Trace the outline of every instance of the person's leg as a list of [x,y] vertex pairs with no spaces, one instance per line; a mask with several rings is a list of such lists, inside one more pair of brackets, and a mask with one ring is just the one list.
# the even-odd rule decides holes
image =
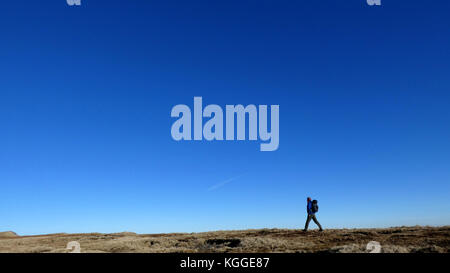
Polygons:
[[309,223],[311,219],[311,215],[308,214],[307,219],[305,225],[304,231],[307,231],[309,224]]
[[316,215],[312,215],[312,218],[313,220],[319,228],[321,230],[323,230],[322,227],[315,216]]

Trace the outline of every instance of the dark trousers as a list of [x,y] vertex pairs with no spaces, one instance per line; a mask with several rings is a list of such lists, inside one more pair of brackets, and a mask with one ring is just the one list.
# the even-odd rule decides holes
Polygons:
[[322,229],[322,227],[315,216],[315,214],[308,214],[308,215],[305,225],[305,229],[303,230],[307,230],[310,222],[311,220],[312,219],[319,228],[321,231]]

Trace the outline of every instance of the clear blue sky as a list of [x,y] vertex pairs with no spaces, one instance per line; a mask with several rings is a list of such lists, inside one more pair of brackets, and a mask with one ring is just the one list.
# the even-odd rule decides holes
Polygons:
[[[304,226],[307,195],[319,199],[318,219],[324,227],[378,227],[408,225],[450,225],[450,1],[382,1],[382,7],[369,7],[364,0],[340,1],[245,1],[241,0],[213,1],[186,0],[180,1],[82,1],[82,7],[71,7],[61,1],[5,1],[0,10],[0,230],[12,230],[20,234],[35,234],[59,232],[105,232],[132,231],[140,233],[205,231],[223,229],[270,228],[300,228]],[[171,137],[171,108],[177,104],[193,105],[193,96],[202,96],[204,104],[280,104],[280,146],[276,152],[259,152],[260,141],[175,142]]]

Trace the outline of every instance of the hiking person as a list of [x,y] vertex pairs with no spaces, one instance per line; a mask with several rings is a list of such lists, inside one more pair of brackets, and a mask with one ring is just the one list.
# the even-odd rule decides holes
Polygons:
[[308,228],[309,224],[311,220],[312,219],[319,228],[319,231],[323,231],[322,227],[318,221],[315,215],[316,212],[318,212],[318,207],[317,200],[312,200],[309,196],[307,199],[307,215],[308,213],[307,219],[305,225],[304,231],[306,232]]

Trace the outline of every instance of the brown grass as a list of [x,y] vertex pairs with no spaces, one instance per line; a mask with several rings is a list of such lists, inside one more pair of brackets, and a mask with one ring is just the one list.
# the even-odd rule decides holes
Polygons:
[[107,234],[94,233],[82,234],[54,234],[34,236],[14,236],[14,233],[0,233],[0,252],[30,252],[34,253],[49,252],[70,252],[66,248],[68,242],[73,241],[79,242],[81,246],[81,252],[133,252],[137,253],[198,252],[202,253],[217,252],[242,252],[246,253],[255,252],[263,253],[270,252],[325,252],[329,253],[352,252],[366,252],[366,246],[369,241],[378,241],[382,247],[381,252],[391,253],[398,252],[404,253],[417,252],[435,252],[448,253],[450,249],[450,226],[444,227],[400,227],[384,229],[343,229],[325,230],[324,232],[312,231],[305,233],[300,230],[282,229],[267,229],[207,232],[200,233],[156,234],[137,234],[130,232]]

